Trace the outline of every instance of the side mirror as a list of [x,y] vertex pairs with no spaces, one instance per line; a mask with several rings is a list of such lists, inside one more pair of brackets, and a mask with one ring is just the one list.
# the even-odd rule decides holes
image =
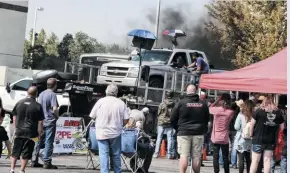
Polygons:
[[10,93],[11,92],[10,83],[7,83],[6,85],[6,89],[7,93]]
[[178,67],[178,63],[174,62],[173,62],[169,65],[174,68]]
[[214,69],[215,67],[211,64],[209,65],[210,69]]
[[128,61],[131,61],[132,59],[132,57],[130,55],[128,58]]

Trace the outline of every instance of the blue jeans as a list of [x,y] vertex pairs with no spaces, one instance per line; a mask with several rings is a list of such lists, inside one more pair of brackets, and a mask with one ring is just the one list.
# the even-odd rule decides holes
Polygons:
[[51,164],[53,151],[53,145],[55,137],[56,130],[56,126],[57,125],[53,124],[44,127],[44,133],[40,138],[36,146],[35,145],[34,157],[32,161],[36,163],[38,163],[40,149],[42,149],[44,148],[43,158],[43,162],[46,164]]
[[157,139],[155,149],[154,155],[158,155],[159,153],[161,143],[163,136],[164,133],[166,133],[167,137],[167,151],[168,157],[171,156],[175,156],[176,152],[175,154],[174,137],[175,130],[171,127],[166,127],[166,128],[162,126],[158,126],[157,129]]
[[223,165],[222,151],[220,148],[219,155],[219,165]]
[[232,166],[237,166],[237,150],[234,149],[234,146],[232,146],[231,157],[231,162]]
[[287,156],[284,156],[282,155],[280,164],[281,168],[281,173],[287,173]]
[[121,173],[121,135],[117,137],[109,139],[101,140],[97,140],[98,142],[99,152],[101,171],[101,173],[109,173],[110,171],[109,164],[110,156],[111,154],[113,164],[114,172],[115,173]]
[[[281,169],[281,173],[287,173],[287,156],[283,156],[282,154],[280,165]],[[276,161],[275,157],[273,155],[271,162],[271,173],[275,173]]]

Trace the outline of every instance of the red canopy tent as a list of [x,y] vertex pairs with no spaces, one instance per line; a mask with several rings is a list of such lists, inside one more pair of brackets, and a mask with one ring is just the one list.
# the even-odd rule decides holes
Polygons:
[[199,87],[205,89],[211,89],[227,91],[236,91],[255,92],[272,93],[283,94],[287,94],[287,48],[284,49],[270,57],[257,63],[248,66],[243,68],[232,71],[220,73],[212,74],[203,74],[201,77]]

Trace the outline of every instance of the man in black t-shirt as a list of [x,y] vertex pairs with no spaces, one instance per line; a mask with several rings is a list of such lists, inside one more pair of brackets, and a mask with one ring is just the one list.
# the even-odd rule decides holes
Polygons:
[[13,120],[15,127],[15,137],[13,145],[12,153],[11,166],[11,173],[14,173],[15,165],[17,160],[21,155],[21,164],[20,173],[24,173],[26,165],[29,159],[31,159],[34,148],[35,143],[34,139],[38,137],[42,134],[44,114],[41,105],[36,101],[37,91],[36,87],[33,86],[28,89],[27,94],[28,92],[28,97],[19,101],[15,106],[12,112],[13,116]]
[[[257,169],[262,153],[264,156],[263,155],[264,164],[264,172],[270,172],[270,164],[273,153],[273,151],[275,147],[277,135],[280,126],[281,129],[285,128],[284,127],[284,120],[282,114],[282,112],[278,109],[274,109],[273,110],[274,105],[267,106],[273,109],[264,108],[258,108],[254,113],[252,117],[251,123],[252,145],[253,143],[252,150],[252,162],[250,172],[253,173],[257,171]],[[270,98],[265,98],[268,99]]]

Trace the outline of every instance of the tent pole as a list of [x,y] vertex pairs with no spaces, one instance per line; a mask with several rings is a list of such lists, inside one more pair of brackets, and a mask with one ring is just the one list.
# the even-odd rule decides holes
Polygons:
[[274,98],[274,102],[277,106],[279,103],[279,94],[275,94]]

